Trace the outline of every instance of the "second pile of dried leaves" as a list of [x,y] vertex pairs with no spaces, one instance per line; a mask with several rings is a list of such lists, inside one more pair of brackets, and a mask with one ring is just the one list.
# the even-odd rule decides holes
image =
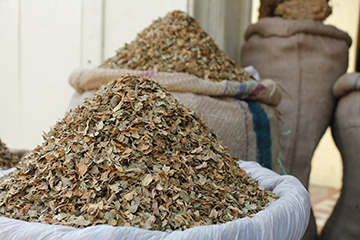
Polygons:
[[169,72],[184,72],[198,77],[202,79],[208,79],[212,81],[230,80],[237,81],[246,81],[252,79],[251,75],[242,68],[236,65],[235,61],[218,48],[214,41],[200,26],[198,21],[191,17],[186,13],[179,11],[173,11],[162,18],[155,21],[148,27],[139,33],[135,40],[118,50],[116,56],[105,61],[100,67],[105,68],[121,68],[137,70],[147,70]]
[[132,226],[141,228],[166,231],[181,230],[200,225],[220,224],[256,213],[276,199],[273,193],[260,186],[237,165],[237,160],[229,155],[224,146],[194,112],[186,108],[159,84],[145,78],[126,76],[101,87],[94,97],[85,101],[84,105],[68,112],[44,137],[44,143],[33,150],[23,159],[14,172],[0,180],[0,216],[30,221],[81,227],[99,224],[110,224],[114,226]]
[[0,140],[0,168],[4,170],[7,169],[9,169],[17,165],[17,164],[20,160],[20,157],[9,150],[5,143]]

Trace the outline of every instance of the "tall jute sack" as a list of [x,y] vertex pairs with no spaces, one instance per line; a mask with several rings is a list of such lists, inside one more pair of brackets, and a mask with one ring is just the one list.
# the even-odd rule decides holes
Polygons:
[[74,71],[70,77],[69,82],[77,91],[71,100],[69,108],[73,108],[83,103],[84,98],[92,95],[100,85],[126,74],[135,75],[146,77],[158,82],[165,87],[186,106],[190,108],[203,118],[210,128],[218,135],[220,139],[229,150],[230,154],[246,161],[250,160],[259,162],[261,165],[276,171],[280,171],[276,160],[279,153],[279,149],[277,125],[277,119],[275,107],[281,101],[281,92],[279,88],[272,80],[239,82],[229,81],[213,82],[209,80],[200,79],[195,76],[184,73],[172,73],[122,69],[110,69],[97,68],[93,69],[79,69]]
[[352,73],[350,74],[345,74],[335,83],[333,91],[335,96],[339,98],[333,120],[332,125],[332,132],[334,140],[341,154],[343,163],[343,184],[340,197],[335,207],[322,232],[321,239],[343,239],[347,240],[354,239],[360,239],[360,183],[360,158],[359,160],[360,153],[360,73]]
[[307,188],[308,184],[313,153],[326,129],[329,126],[335,105],[335,98],[332,93],[332,87],[335,81],[346,72],[348,64],[348,49],[352,42],[348,34],[333,27],[314,20],[290,20],[274,17],[261,19],[257,24],[249,26],[245,34],[246,41],[243,47],[241,57],[243,65],[253,65],[263,78],[270,78],[281,85],[290,95],[284,95],[278,108],[282,115],[283,123],[279,122],[278,128],[284,135],[280,139],[282,161],[289,174],[296,176]]

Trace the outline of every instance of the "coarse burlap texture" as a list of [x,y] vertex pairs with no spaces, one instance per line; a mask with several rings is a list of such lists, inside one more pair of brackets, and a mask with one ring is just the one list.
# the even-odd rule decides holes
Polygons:
[[322,232],[321,239],[328,240],[343,239],[345,240],[360,239],[360,162],[360,92],[359,87],[360,73],[352,73],[348,74],[344,74],[334,85],[333,93],[340,98],[337,105],[332,124],[332,132],[334,140],[341,154],[343,165],[343,183],[340,197]]
[[82,104],[85,98],[93,95],[100,85],[126,74],[142,76],[158,82],[169,91],[187,107],[193,110],[202,118],[228,149],[230,154],[244,160],[258,161],[261,165],[279,172],[280,167],[277,161],[279,151],[279,147],[277,125],[277,118],[275,106],[281,101],[281,89],[272,80],[240,82],[229,81],[213,82],[201,79],[185,73],[171,73],[147,71],[139,71],[124,69],[106,69],[96,68],[94,69],[79,69],[74,71],[70,77],[69,82],[77,91],[72,98],[69,108],[73,108]]
[[243,82],[227,81],[213,82],[209,80],[205,80],[189,74],[176,72],[172,73],[164,72],[150,71],[123,69],[114,69],[94,68],[92,69],[77,69],[70,75],[69,82],[71,86],[73,86],[78,93],[83,93],[84,91],[95,90],[101,85],[109,82],[114,79],[129,74],[149,78],[159,83],[171,92],[189,92],[202,95],[221,97],[234,97],[240,99],[244,99],[257,101],[265,103],[269,105],[276,106],[281,102],[281,90],[276,83],[269,79],[261,82],[254,80]]
[[333,93],[336,98],[340,98],[352,92],[356,92],[356,91],[360,90],[360,73],[355,72],[353,73],[347,73],[340,77],[335,83],[333,87]]
[[[333,27],[314,20],[291,20],[274,17],[272,18],[262,18],[257,24],[249,26],[245,34],[245,43],[242,50],[241,57],[242,64],[254,66],[263,78],[271,78],[282,86],[290,95],[283,95],[282,100],[278,107],[283,121],[278,123],[278,130],[284,134],[280,139],[280,159],[288,173],[295,176],[303,183],[306,188],[308,187],[312,155],[331,120],[335,105],[335,98],[332,94],[332,86],[339,77],[346,72],[348,65],[348,49],[352,42],[348,34]],[[311,214],[310,223],[303,239],[317,239],[317,230],[314,215]]]
[[[170,233],[159,231],[146,230],[134,227],[115,227],[108,225],[100,225],[87,227],[83,229],[60,225],[54,225],[39,223],[31,223],[19,220],[11,219],[4,217],[0,217],[0,240],[12,240],[16,239],[27,240],[31,240],[35,239],[42,240],[76,240],[80,239],[93,240],[108,240],[112,239],[123,240],[181,240],[185,239],[208,240],[242,239],[261,240],[274,240],[285,239],[297,240],[302,238],[309,220],[310,206],[310,198],[308,193],[299,180],[292,176],[281,176],[270,170],[261,166],[255,162],[241,162],[240,167],[250,174],[260,185],[273,192],[280,198],[261,211],[251,217],[247,217],[225,223],[221,225],[214,225],[193,227],[183,231],[175,231]],[[0,177],[3,175],[0,170]]]
[[313,153],[331,120],[335,105],[335,98],[332,93],[332,87],[335,81],[346,72],[348,65],[348,50],[352,42],[348,34],[333,27],[314,20],[288,20],[277,17],[260,19],[257,24],[249,26],[245,34],[246,41],[242,48],[241,59],[243,65],[252,65],[259,71],[261,78],[269,78],[280,84],[289,94],[283,96],[278,108],[281,113],[281,117],[284,123],[279,122],[278,127],[279,131],[285,134],[280,139],[282,162],[290,175],[295,175],[307,188],[308,184]]

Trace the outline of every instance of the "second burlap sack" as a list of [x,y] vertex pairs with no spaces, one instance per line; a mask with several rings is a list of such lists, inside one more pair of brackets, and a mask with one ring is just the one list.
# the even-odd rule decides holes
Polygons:
[[281,139],[281,147],[282,161],[289,174],[295,175],[307,188],[308,184],[312,157],[315,149],[328,126],[329,126],[335,105],[335,98],[332,93],[332,86],[339,77],[346,72],[348,65],[348,50],[352,42],[348,34],[333,27],[314,20],[290,20],[274,17],[261,19],[258,23],[249,27],[245,34],[246,41],[242,50],[241,61],[243,65],[252,65],[259,71],[261,78],[269,78],[280,84],[289,94],[283,96],[282,101],[278,106],[283,122],[279,122],[278,128],[284,135]]
[[345,240],[360,239],[360,183],[360,158],[359,160],[360,153],[360,73],[351,73],[345,74],[334,84],[334,95],[339,98],[333,120],[332,125],[332,133],[336,144],[341,154],[343,165],[343,183],[340,197],[332,213],[324,227],[321,235],[321,239],[331,240],[340,239]]

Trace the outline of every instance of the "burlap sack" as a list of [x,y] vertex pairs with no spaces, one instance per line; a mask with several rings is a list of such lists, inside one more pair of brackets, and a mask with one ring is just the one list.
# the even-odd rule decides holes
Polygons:
[[229,153],[243,160],[250,160],[259,162],[262,166],[279,171],[279,166],[277,160],[279,150],[276,109],[274,107],[281,101],[281,91],[277,85],[271,80],[265,80],[261,83],[257,81],[241,82],[226,81],[216,82],[200,79],[194,76],[183,73],[171,73],[147,71],[139,71],[124,69],[106,69],[97,68],[93,69],[79,69],[73,72],[70,77],[69,82],[77,91],[71,100],[70,109],[82,104],[85,97],[91,96],[100,85],[108,82],[115,78],[128,74],[147,77],[160,83],[165,87],[186,106],[190,108],[203,118],[210,128],[218,135],[220,139],[229,150]]
[[351,39],[348,34],[339,30],[332,26],[325,25],[319,21],[309,20],[290,20],[275,17],[261,19],[258,23],[249,27],[245,34],[246,41],[243,47],[241,57],[242,65],[252,65],[259,71],[261,78],[270,78],[282,85],[289,95],[284,95],[278,108],[282,115],[283,123],[279,122],[278,128],[283,133],[290,133],[281,138],[281,149],[282,161],[289,173],[295,176],[307,187],[308,183],[313,153],[330,122],[335,104],[335,99],[332,93],[332,86],[339,77],[346,72],[348,64],[348,49],[351,44]]
[[360,168],[360,91],[359,92],[360,73],[352,73],[350,74],[345,74],[335,83],[333,91],[335,96],[340,98],[337,105],[332,124],[332,132],[334,140],[341,154],[343,163],[343,184],[340,197],[335,207],[322,232],[321,239],[325,239],[329,240],[342,239],[348,240],[353,239],[360,239],[360,174],[359,176]]
[[167,88],[168,91],[173,92],[189,92],[197,94],[219,97],[233,97],[244,100],[251,100],[265,103],[272,106],[277,106],[281,100],[281,90],[277,84],[270,79],[266,79],[261,82],[253,80],[245,82],[228,81],[214,82],[207,80],[201,79],[195,76],[189,74],[176,72],[171,73],[165,72],[148,71],[124,69],[114,69],[94,68],[92,69],[78,69],[72,72],[69,78],[70,85],[73,86],[78,93],[82,93],[85,91],[93,90],[97,89],[100,85],[105,84],[114,79],[127,74],[140,76],[155,80]]

